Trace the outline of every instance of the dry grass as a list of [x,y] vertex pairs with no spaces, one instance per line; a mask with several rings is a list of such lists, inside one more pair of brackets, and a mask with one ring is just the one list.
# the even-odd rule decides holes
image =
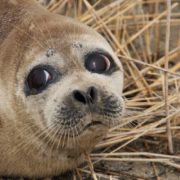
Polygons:
[[122,164],[125,162],[150,162],[151,166],[153,170],[155,179],[159,180],[160,178],[157,172],[158,164],[160,164],[180,170],[180,59],[180,9],[179,0],[144,0],[109,0],[105,1],[99,0],[79,0],[75,1],[71,0],[51,0],[46,6],[51,12],[64,14],[73,17],[90,26],[102,34],[109,42],[123,64],[125,77],[124,92],[124,96],[127,106],[127,112],[124,118],[124,123],[111,129],[107,137],[101,143],[97,145],[96,149],[89,158],[87,155],[88,167],[77,168],[77,175],[81,180],[85,174],[90,174],[93,180],[102,178],[107,179],[115,179],[121,176],[132,179],[148,179],[148,178],[119,171],[100,167],[99,162],[113,162]]

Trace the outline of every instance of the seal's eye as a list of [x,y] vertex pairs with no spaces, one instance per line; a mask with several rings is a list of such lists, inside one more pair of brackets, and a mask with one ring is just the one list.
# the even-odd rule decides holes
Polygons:
[[38,91],[44,89],[47,85],[48,83],[52,78],[51,74],[46,70],[44,69],[39,68],[32,70],[29,75],[27,79],[28,86],[31,91]]
[[95,73],[104,73],[108,72],[111,66],[111,63],[109,59],[106,55],[99,53],[94,53],[89,55],[88,55],[85,60],[85,66],[88,71]]

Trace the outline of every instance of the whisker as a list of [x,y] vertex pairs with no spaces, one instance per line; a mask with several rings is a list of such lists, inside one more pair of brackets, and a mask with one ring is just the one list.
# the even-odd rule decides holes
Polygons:
[[[39,138],[46,133],[47,130],[49,130],[49,127],[47,127],[43,130],[45,131],[41,131],[39,128],[38,131],[34,134],[33,134],[36,139],[35,138],[31,139],[30,140],[25,142],[23,141],[16,146],[15,149],[17,149],[17,152],[12,151],[14,152],[12,153],[17,153],[18,151],[23,150],[33,143],[33,142],[37,140],[37,138]],[[32,130],[31,127],[32,129],[33,125],[29,123],[31,126],[27,125],[29,126],[25,128],[20,130],[17,130],[18,133],[18,131],[21,132],[17,135],[21,137],[25,134],[27,134],[27,131]]]
[[50,146],[50,152],[52,153],[53,150],[55,145],[55,138],[59,131],[58,127],[52,136],[51,140],[48,142],[48,144],[52,142],[52,145],[48,145]]
[[[61,140],[63,135],[63,133],[61,133],[61,135],[58,140],[57,147],[57,149],[59,149]],[[59,129],[62,130],[62,128]]]
[[65,137],[64,130],[65,132],[64,127],[60,127],[62,128],[59,128],[59,131],[58,136],[60,133],[60,136],[58,140],[57,147],[58,150],[60,146],[60,142],[62,142],[61,148],[62,146],[63,148],[63,139],[62,141],[63,137],[64,135]]

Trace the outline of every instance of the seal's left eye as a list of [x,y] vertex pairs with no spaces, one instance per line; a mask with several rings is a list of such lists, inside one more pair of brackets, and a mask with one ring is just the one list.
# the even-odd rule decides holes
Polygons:
[[29,75],[27,79],[28,86],[31,92],[32,91],[37,91],[42,90],[46,87],[48,83],[52,78],[51,74],[46,70],[41,68],[37,68],[37,69],[32,70]]
[[86,57],[85,64],[86,69],[91,72],[96,73],[106,73],[110,70],[111,64],[111,62],[107,56],[103,54],[98,53],[95,53],[91,54]]

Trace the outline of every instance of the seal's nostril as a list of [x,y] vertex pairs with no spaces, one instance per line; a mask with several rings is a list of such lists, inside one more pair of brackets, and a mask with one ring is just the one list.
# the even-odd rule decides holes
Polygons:
[[93,85],[91,88],[90,86],[87,93],[88,95],[88,97],[90,97],[92,103],[94,103],[96,101],[97,97],[97,90]]
[[76,91],[73,91],[73,95],[74,99],[84,104],[88,103],[87,102],[86,94],[83,92],[78,90],[74,90]]
[[74,90],[73,93],[73,98],[77,101],[84,104],[93,104],[95,103],[97,99],[97,95],[98,93],[96,88],[92,86],[93,87],[89,87],[86,94],[85,92],[78,90]]

